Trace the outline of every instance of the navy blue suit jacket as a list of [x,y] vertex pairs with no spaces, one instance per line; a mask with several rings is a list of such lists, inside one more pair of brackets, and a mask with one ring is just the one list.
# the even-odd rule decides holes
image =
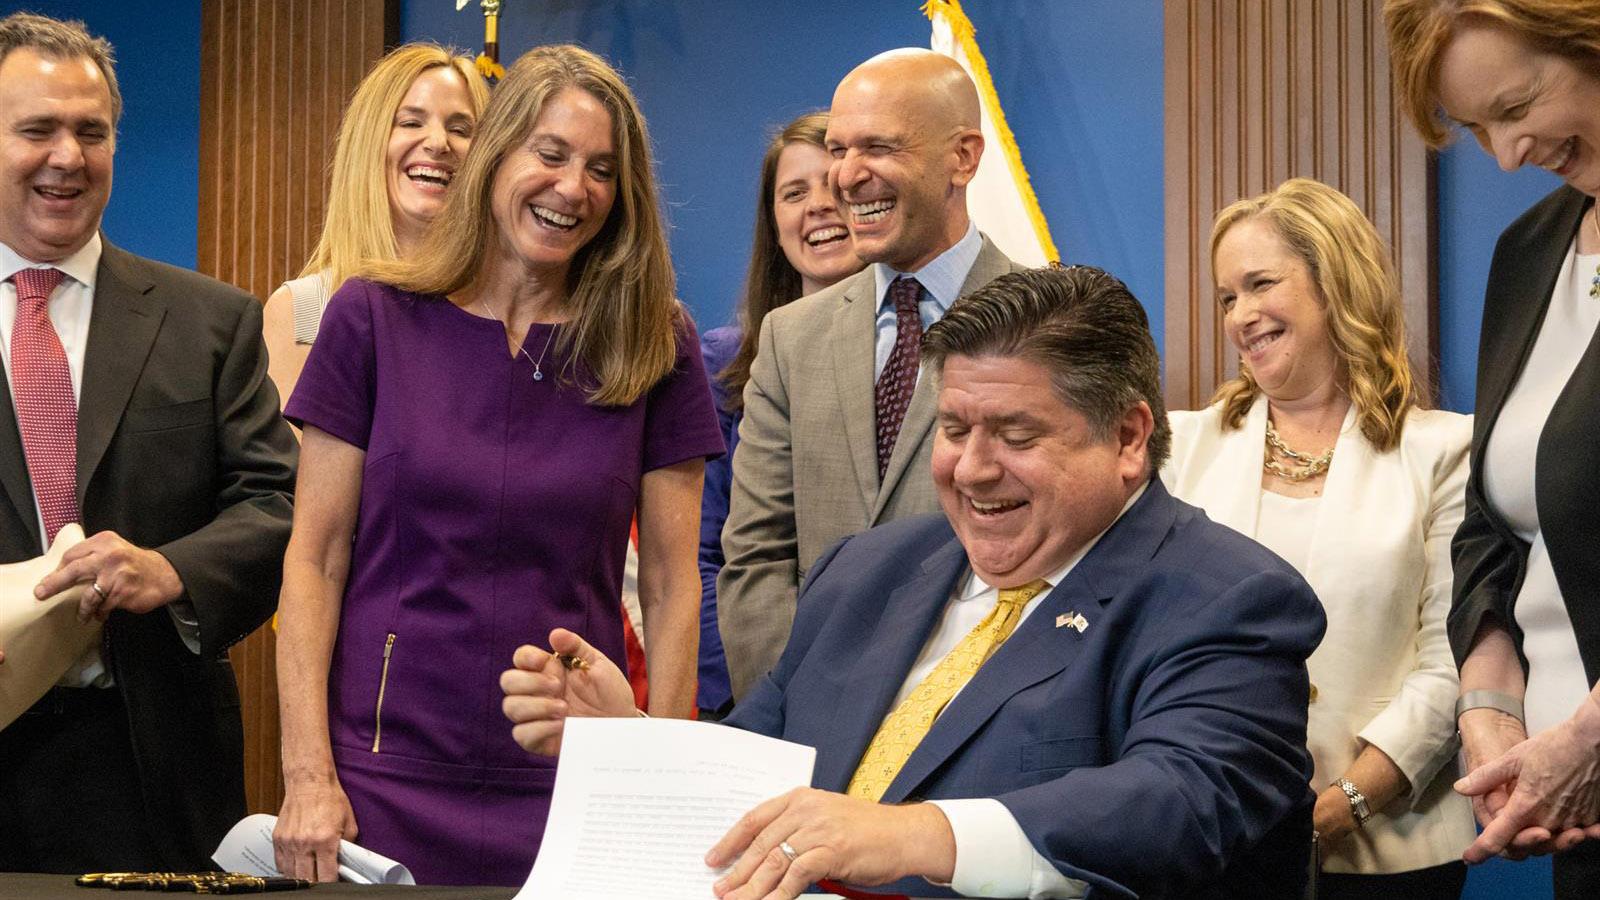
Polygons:
[[[995,797],[1013,814],[1037,850],[1065,875],[1090,883],[1089,897],[1298,897],[1306,877],[1310,839],[1311,763],[1304,744],[1309,685],[1304,661],[1319,643],[1326,621],[1313,591],[1291,567],[1262,547],[1171,497],[1154,479],[1141,497],[989,660],[943,713],[882,798],[886,803],[949,798]],[[941,515],[890,523],[846,539],[817,562],[804,585],[791,638],[777,666],[735,710],[727,723],[818,748],[813,786],[841,792],[968,566],[964,550]],[[942,890],[910,879],[888,889],[928,896]],[[1089,622],[1083,633],[1056,621],[1071,611]]]

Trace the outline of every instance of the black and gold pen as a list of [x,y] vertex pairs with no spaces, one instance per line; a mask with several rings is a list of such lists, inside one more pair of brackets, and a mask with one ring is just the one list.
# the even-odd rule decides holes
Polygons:
[[204,894],[235,894],[258,893],[308,889],[314,885],[310,880],[283,877],[232,876],[227,878],[206,882],[202,882],[197,885],[197,892]]

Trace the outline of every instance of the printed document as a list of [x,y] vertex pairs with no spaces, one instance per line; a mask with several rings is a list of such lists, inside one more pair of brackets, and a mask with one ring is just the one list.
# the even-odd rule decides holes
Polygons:
[[572,718],[566,722],[550,815],[541,850],[525,885],[514,900],[539,900],[554,897],[583,897],[592,900],[705,900],[712,897],[711,885],[723,872],[706,867],[703,857],[743,814],[762,802],[794,788],[810,785],[815,749],[715,724],[680,720],[635,718],[601,719]]

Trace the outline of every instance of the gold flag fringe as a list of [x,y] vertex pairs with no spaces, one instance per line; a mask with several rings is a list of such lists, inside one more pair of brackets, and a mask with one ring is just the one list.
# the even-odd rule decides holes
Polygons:
[[1021,157],[1020,149],[1004,115],[989,69],[975,39],[975,28],[964,12],[959,0],[926,0],[920,10],[932,23],[939,14],[947,20],[957,43],[965,53],[983,103],[988,109],[1001,143],[1001,148],[1018,188],[1035,234],[1049,262],[1059,262],[1060,255],[1051,237],[1048,225]]

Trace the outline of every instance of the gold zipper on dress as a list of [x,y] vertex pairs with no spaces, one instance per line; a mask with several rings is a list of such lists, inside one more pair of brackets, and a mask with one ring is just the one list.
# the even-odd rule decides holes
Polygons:
[[371,752],[376,753],[380,751],[381,738],[382,710],[393,645],[396,637],[395,633],[388,633],[386,640],[383,655],[383,661],[377,697],[375,713],[375,726],[374,737]]

